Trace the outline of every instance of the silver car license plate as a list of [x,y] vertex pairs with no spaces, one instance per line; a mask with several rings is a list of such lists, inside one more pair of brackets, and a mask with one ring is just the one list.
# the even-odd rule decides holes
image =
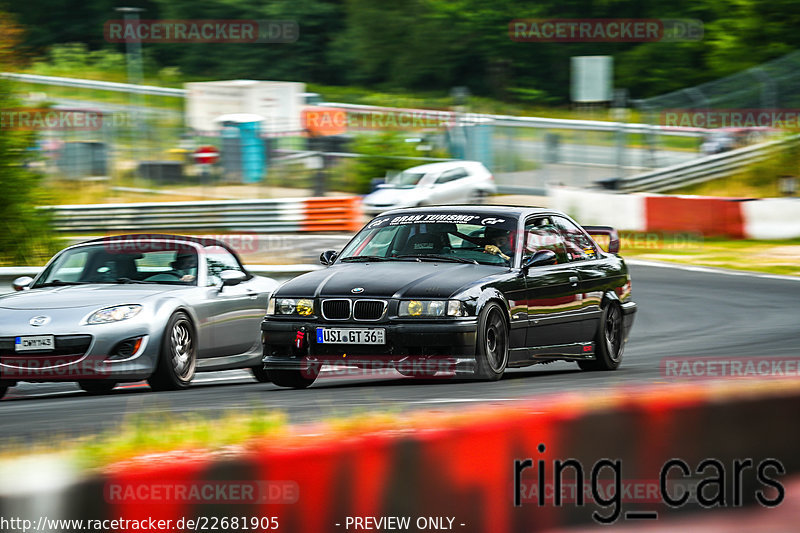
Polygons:
[[317,328],[317,344],[385,344],[385,329],[381,328]]
[[21,336],[15,337],[15,351],[19,352],[23,351],[44,350],[54,350],[54,335],[40,335],[38,336]]

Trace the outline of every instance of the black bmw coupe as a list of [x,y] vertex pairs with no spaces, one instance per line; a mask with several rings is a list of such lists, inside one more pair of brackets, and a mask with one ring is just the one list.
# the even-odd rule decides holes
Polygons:
[[[575,361],[583,370],[614,370],[619,366],[637,306],[631,299],[631,280],[626,264],[620,256],[617,233],[610,227],[582,227],[562,212],[540,208],[495,206],[414,207],[385,212],[368,223],[340,252],[326,251],[319,258],[327,268],[300,276],[283,284],[272,294],[262,326],[265,371],[276,385],[299,388],[311,386],[324,364],[344,364],[359,368],[393,367],[407,376],[432,376],[442,372],[486,380],[499,380],[506,369],[559,360]],[[604,251],[590,235],[605,235],[608,251]]]

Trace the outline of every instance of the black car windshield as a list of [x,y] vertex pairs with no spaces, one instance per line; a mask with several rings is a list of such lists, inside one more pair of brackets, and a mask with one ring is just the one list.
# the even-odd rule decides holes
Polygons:
[[82,246],[66,250],[56,257],[37,280],[32,288],[100,283],[138,284],[142,283],[163,284],[197,285],[198,255],[193,246],[182,243],[170,243],[133,241],[127,244],[118,240],[95,245]]
[[380,217],[367,224],[341,252],[338,262],[359,262],[392,260],[447,261],[462,263],[474,263],[503,266],[513,266],[516,252],[516,219],[502,214],[477,214],[466,212],[425,212]]

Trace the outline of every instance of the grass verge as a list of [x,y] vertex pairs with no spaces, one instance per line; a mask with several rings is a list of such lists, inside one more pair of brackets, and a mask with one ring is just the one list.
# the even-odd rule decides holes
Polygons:
[[695,235],[681,234],[666,234],[624,233],[621,237],[621,255],[626,258],[664,261],[684,264],[760,272],[775,274],[800,276],[800,239],[781,241],[730,240],[701,238]]

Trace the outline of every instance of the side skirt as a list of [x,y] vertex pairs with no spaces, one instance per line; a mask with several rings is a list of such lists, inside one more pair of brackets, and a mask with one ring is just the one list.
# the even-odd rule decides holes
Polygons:
[[586,360],[591,360],[595,359],[595,355],[594,342],[581,342],[568,344],[529,348],[522,348],[510,350],[508,367],[513,368],[528,366],[533,364],[549,362],[559,360],[571,361]]

